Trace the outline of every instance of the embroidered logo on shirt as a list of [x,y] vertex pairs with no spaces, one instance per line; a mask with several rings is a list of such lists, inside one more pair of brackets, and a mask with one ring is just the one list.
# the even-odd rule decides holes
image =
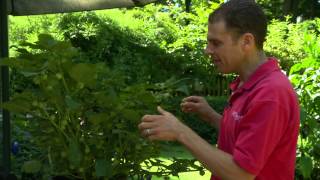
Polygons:
[[233,111],[232,114],[233,119],[236,121],[241,121],[239,120],[243,118],[242,117],[244,116],[240,115],[240,113]]

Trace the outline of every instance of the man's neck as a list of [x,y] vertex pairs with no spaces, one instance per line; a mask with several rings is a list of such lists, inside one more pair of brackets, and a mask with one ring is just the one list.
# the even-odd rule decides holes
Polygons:
[[260,65],[267,61],[267,59],[265,53],[262,51],[260,51],[255,54],[247,59],[247,63],[244,63],[243,67],[242,67],[240,72],[238,73],[241,81],[240,84],[241,85],[248,80],[251,75],[257,70]]

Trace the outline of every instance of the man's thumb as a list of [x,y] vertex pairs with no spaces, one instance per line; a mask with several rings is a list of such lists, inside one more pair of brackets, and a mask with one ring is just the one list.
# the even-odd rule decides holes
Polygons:
[[164,115],[168,115],[168,112],[163,109],[159,106],[158,105],[157,109],[160,114]]

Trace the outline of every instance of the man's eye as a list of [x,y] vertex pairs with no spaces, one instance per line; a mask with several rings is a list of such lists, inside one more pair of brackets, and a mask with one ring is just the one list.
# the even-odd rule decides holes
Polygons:
[[217,47],[221,45],[221,43],[216,41],[214,41],[212,42],[213,46]]
[[213,40],[209,40],[210,43],[214,46],[219,46],[221,43],[219,41]]

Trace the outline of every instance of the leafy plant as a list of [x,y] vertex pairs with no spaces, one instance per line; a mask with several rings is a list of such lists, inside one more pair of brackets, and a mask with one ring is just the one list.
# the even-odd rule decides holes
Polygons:
[[301,63],[296,64],[291,68],[290,73],[290,79],[296,88],[300,99],[301,109],[301,122],[298,152],[297,160],[298,164],[298,169],[297,176],[306,179],[320,179],[320,130],[319,132],[320,125],[320,46],[319,42],[320,38],[315,34],[304,34],[304,50],[307,55],[307,57],[301,61]]
[[[32,143],[40,149],[40,155],[24,163],[22,170],[27,173],[47,172],[49,176],[67,176],[74,179],[96,179],[102,177],[109,179],[117,179],[121,177],[134,176],[142,177],[146,175],[177,175],[181,171],[188,171],[194,169],[203,171],[202,167],[195,164],[195,160],[184,160],[174,159],[172,165],[167,165],[157,158],[160,151],[160,144],[147,141],[140,136],[137,127],[142,115],[152,113],[151,109],[156,109],[157,102],[155,94],[147,89],[158,89],[147,84],[137,84],[129,86],[125,83],[124,77],[118,71],[109,69],[105,63],[89,63],[82,54],[67,41],[57,41],[48,35],[40,34],[37,43],[24,42],[15,49],[19,52],[18,57],[2,60],[0,65],[6,65],[12,68],[25,77],[30,86],[14,94],[10,101],[1,105],[4,108],[16,113],[16,117],[25,122],[32,137]],[[157,166],[156,171],[149,171],[152,166]]]
[[282,69],[289,73],[291,66],[295,64],[300,62],[306,55],[303,49],[303,37],[301,36],[301,32],[306,32],[308,31],[307,27],[310,26],[310,22],[306,22],[299,24],[294,23],[290,23],[290,17],[287,17],[285,21],[273,20],[271,22],[268,26],[268,34],[266,42],[264,48],[268,56],[273,56],[279,59]]

